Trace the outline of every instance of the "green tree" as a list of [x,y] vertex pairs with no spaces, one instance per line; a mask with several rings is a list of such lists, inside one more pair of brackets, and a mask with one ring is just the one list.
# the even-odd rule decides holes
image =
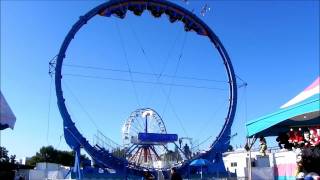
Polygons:
[[0,145],[0,162],[9,162],[10,159],[8,154],[8,150],[4,147],[1,147]]
[[[55,149],[51,146],[48,146],[40,148],[39,152],[37,152],[35,156],[31,157],[26,163],[28,165],[34,166],[37,164],[35,163],[44,162],[55,163],[60,164],[66,166],[73,166],[74,164],[74,160],[75,156],[73,152],[71,151],[63,151]],[[85,155],[81,155],[81,160],[89,160]]]
[[[14,160],[12,164],[10,161],[10,158],[8,154],[8,150],[5,149],[7,148],[1,147],[0,148],[0,179],[14,179],[14,174],[13,170],[14,170],[16,165],[14,164]],[[12,158],[15,156],[11,156]]]
[[15,164],[16,162],[16,155],[11,155],[10,158],[10,162],[11,164]]

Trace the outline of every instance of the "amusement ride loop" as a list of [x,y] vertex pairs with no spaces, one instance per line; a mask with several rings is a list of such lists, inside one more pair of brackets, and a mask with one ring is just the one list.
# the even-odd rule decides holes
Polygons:
[[[80,166],[80,148],[83,148],[94,160],[99,165],[116,170],[116,172],[123,175],[132,174],[141,175],[146,170],[153,172],[157,170],[153,168],[140,166],[125,158],[116,157],[111,153],[90,144],[86,138],[80,133],[70,115],[66,106],[62,88],[62,67],[66,52],[70,43],[73,39],[78,31],[92,18],[97,15],[109,17],[113,15],[122,19],[125,18],[127,11],[132,11],[135,15],[140,16],[145,10],[150,12],[155,17],[159,17],[163,14],[167,15],[171,23],[181,21],[184,25],[185,31],[194,31],[199,35],[208,37],[211,42],[217,50],[224,64],[225,70],[228,77],[229,93],[228,111],[222,128],[215,141],[210,146],[208,150],[199,154],[176,165],[175,166],[181,174],[185,175],[189,165],[194,159],[201,158],[206,159],[214,163],[211,167],[214,172],[226,172],[222,159],[222,153],[226,151],[229,145],[231,136],[231,128],[235,115],[237,103],[237,88],[236,77],[230,59],[226,50],[214,32],[200,19],[192,12],[171,2],[164,0],[111,0],[94,8],[84,15],[80,17],[78,21],[74,24],[62,43],[59,53],[56,60],[55,73],[55,84],[58,107],[63,120],[64,134],[66,142],[76,153],[75,166],[75,171],[79,180],[82,176]],[[168,169],[158,169],[158,171],[168,172]]]

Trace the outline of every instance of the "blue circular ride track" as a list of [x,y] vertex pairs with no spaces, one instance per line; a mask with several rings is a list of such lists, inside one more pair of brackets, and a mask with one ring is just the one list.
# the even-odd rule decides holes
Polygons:
[[[78,21],[74,24],[62,43],[56,62],[55,73],[55,82],[57,101],[59,110],[63,119],[64,136],[67,143],[76,153],[75,166],[75,170],[79,179],[81,178],[80,163],[80,149],[82,148],[93,158],[95,162],[101,166],[116,170],[118,174],[126,175],[130,174],[137,175],[142,175],[146,169],[131,163],[127,159],[116,157],[108,152],[91,145],[85,137],[78,130],[70,115],[66,106],[61,83],[62,77],[62,68],[65,55],[69,45],[79,30],[92,18],[97,15],[109,17],[112,15],[124,19],[127,12],[132,11],[135,15],[139,16],[145,11],[150,11],[154,17],[159,17],[164,14],[168,16],[168,20],[173,23],[179,21],[183,23],[185,31],[192,31],[201,36],[207,36],[217,50],[223,62],[228,77],[229,93],[228,111],[222,128],[215,141],[213,142],[208,150],[188,160],[183,161],[181,164],[177,165],[177,169],[182,175],[186,175],[189,165],[194,159],[201,158],[206,159],[214,163],[210,167],[211,171],[221,173],[226,172],[222,159],[222,153],[227,151],[230,141],[231,129],[236,111],[237,101],[237,86],[235,74],[230,59],[226,50],[217,36],[206,24],[193,13],[171,2],[164,0],[111,0],[94,8],[84,15],[80,17]],[[156,171],[153,169],[147,169],[150,171]],[[163,171],[168,171],[164,169]]]

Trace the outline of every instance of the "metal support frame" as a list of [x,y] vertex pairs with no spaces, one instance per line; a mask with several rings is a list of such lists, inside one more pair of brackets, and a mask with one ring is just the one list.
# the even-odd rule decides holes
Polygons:
[[[66,36],[62,44],[57,57],[55,69],[55,83],[58,108],[63,119],[64,134],[67,144],[76,151],[77,161],[74,168],[78,169],[78,176],[81,177],[80,168],[80,144],[89,155],[99,163],[107,167],[112,167],[121,172],[123,171],[128,172],[128,162],[129,161],[117,158],[111,155],[108,158],[99,152],[91,145],[89,143],[78,130],[73,122],[65,104],[65,100],[63,94],[61,82],[62,78],[62,65],[69,45],[77,33],[90,19],[99,14],[107,17],[113,14],[123,19],[127,9],[134,8],[141,10],[150,10],[154,16],[165,12],[169,17],[170,22],[181,21],[184,23],[185,29],[187,31],[193,30],[198,34],[208,37],[218,51],[221,57],[225,67],[229,81],[229,93],[230,91],[229,108],[225,122],[216,140],[212,144],[209,151],[197,157],[205,158],[211,161],[216,160],[217,167],[223,171],[225,171],[224,164],[219,160],[222,160],[222,153],[226,151],[228,147],[232,124],[234,119],[237,103],[237,87],[235,74],[228,53],[215,33],[200,19],[192,12],[186,9],[166,0],[110,0],[110,1],[97,6],[81,17],[73,26]],[[192,159],[187,161],[180,167],[179,171],[187,172],[186,169],[191,161]],[[139,14],[139,12],[134,12],[135,14]]]
[[76,175],[77,180],[78,179],[82,179],[81,164],[81,151],[80,147],[78,147],[74,149],[75,155],[75,159],[74,164],[73,171]]

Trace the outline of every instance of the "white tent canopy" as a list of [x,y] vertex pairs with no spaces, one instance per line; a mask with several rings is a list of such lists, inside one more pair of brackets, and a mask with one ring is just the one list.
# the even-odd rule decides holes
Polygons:
[[8,127],[11,127],[9,128],[13,129],[16,121],[16,118],[7,102],[4,97],[1,91],[0,92],[0,125],[0,130],[4,129]]

